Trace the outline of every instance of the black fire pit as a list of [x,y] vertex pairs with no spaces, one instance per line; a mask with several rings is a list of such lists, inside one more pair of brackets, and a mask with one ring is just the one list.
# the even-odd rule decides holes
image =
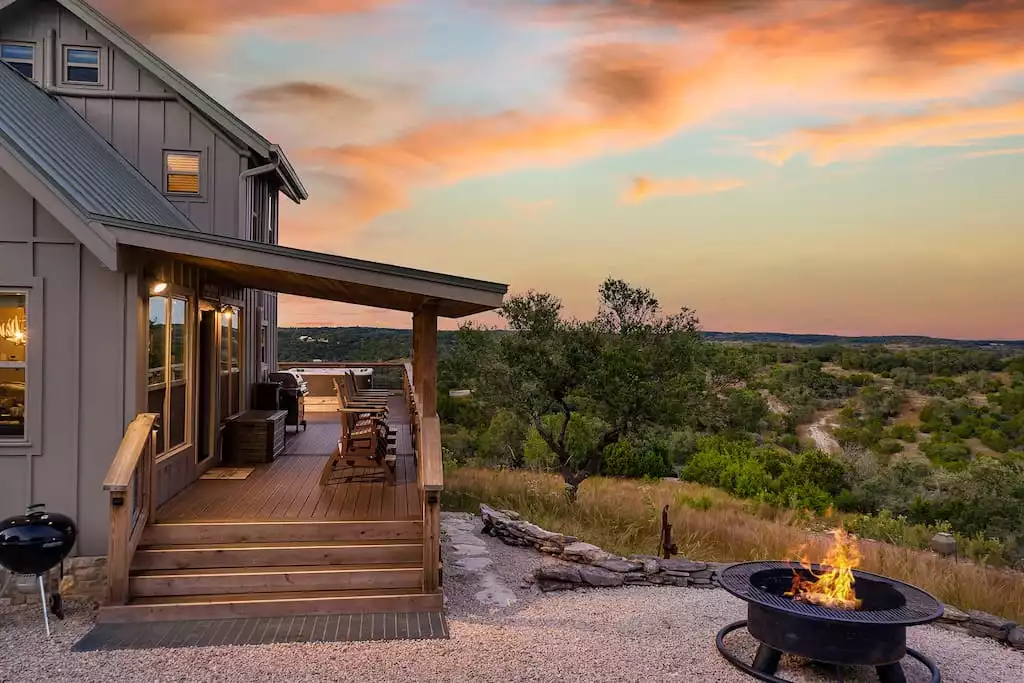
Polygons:
[[[933,622],[943,614],[943,604],[925,591],[900,581],[853,569],[856,595],[863,602],[858,610],[844,610],[795,601],[784,594],[792,588],[794,571],[802,575],[803,579],[814,580],[808,570],[785,562],[767,561],[741,563],[727,568],[720,573],[719,582],[723,588],[748,603],[748,619],[725,626],[718,634],[717,645],[721,654],[731,663],[760,680],[772,683],[787,683],[775,676],[782,654],[786,653],[837,666],[867,665],[876,667],[880,683],[905,683],[905,676],[900,662],[907,655],[921,662],[931,671],[933,683],[938,683],[941,679],[937,666],[929,659],[906,646],[906,627]],[[760,644],[753,663],[745,663],[726,648],[724,640],[726,635],[744,626]],[[814,573],[825,571],[820,565],[811,565]]]

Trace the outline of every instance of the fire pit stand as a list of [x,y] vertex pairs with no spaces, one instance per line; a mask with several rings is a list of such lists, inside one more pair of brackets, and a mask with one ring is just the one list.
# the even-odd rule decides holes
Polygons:
[[[926,592],[900,581],[858,570],[853,570],[857,596],[863,602],[858,610],[844,610],[795,601],[784,594],[792,587],[794,570],[808,580],[824,570],[818,565],[812,565],[811,571],[785,562],[769,561],[736,564],[722,571],[718,579],[722,587],[748,604],[748,619],[725,626],[718,634],[716,644],[720,652],[730,663],[758,679],[772,683],[787,683],[775,675],[783,652],[834,666],[856,665],[874,666],[882,683],[906,683],[901,661],[907,655],[929,668],[932,683],[939,683],[941,678],[938,668],[930,659],[906,646],[906,627],[938,620],[943,610],[943,604]],[[727,650],[724,636],[744,626],[760,644],[752,664],[747,664]]]

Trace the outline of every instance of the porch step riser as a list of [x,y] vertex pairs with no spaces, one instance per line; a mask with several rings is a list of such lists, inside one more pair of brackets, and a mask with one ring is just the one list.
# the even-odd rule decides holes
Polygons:
[[422,521],[409,521],[359,522],[292,522],[184,523],[154,524],[146,527],[140,544],[144,546],[161,545],[189,545],[223,543],[316,542],[339,542],[417,540],[422,539]]
[[283,566],[323,566],[389,564],[421,561],[423,556],[422,541],[418,542],[386,545],[362,545],[327,547],[280,547],[196,548],[151,549],[141,548],[135,554],[132,566],[133,572],[150,570],[264,567]]
[[379,569],[267,573],[211,574],[196,576],[138,576],[130,578],[130,592],[133,597],[159,597],[266,593],[270,597],[276,592],[357,590],[374,589],[417,588],[422,585],[423,571],[419,568]]
[[349,597],[321,596],[311,593],[308,597],[287,599],[272,599],[256,601],[150,604],[101,607],[97,619],[101,623],[119,623],[141,621],[165,621],[288,616],[317,614],[390,613],[418,612],[440,610],[444,606],[441,594],[413,594]]

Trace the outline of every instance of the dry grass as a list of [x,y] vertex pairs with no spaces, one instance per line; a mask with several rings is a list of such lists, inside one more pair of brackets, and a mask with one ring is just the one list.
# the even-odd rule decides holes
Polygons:
[[[794,558],[800,547],[806,545],[811,559],[822,559],[828,540],[823,534],[808,529],[810,520],[798,512],[777,509],[735,499],[721,491],[683,482],[656,482],[594,478],[582,484],[577,504],[569,505],[562,493],[560,477],[536,473],[465,468],[446,472],[447,503],[461,509],[473,509],[478,502],[519,511],[525,518],[545,528],[569,534],[618,554],[658,553],[661,509],[668,504],[680,555],[694,560],[733,561]],[[876,542],[862,543],[863,569],[908,581],[965,610],[978,609],[1024,622],[1024,574],[944,559],[934,554]]]

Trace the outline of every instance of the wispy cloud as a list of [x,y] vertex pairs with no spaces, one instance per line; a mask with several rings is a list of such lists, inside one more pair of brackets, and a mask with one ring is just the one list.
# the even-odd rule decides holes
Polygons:
[[838,161],[870,158],[884,150],[898,148],[952,147],[968,146],[981,141],[1024,135],[1024,98],[992,105],[945,105],[934,106],[914,114],[864,117],[848,123],[801,130],[755,144],[758,156],[779,165],[800,154],[808,154],[813,164],[824,165]]
[[92,4],[133,33],[142,37],[162,35],[203,35],[220,33],[230,26],[241,22],[290,17],[337,15],[369,11],[392,3],[396,0],[197,0],[185,2],[168,2],[164,0],[92,0]]
[[355,109],[361,111],[367,111],[373,108],[373,103],[367,98],[335,85],[304,81],[293,81],[254,88],[242,92],[238,98],[243,107],[258,109],[271,109],[286,108],[292,110],[305,107]]
[[690,177],[686,178],[655,178],[640,176],[633,179],[621,198],[622,203],[640,203],[654,198],[671,196],[686,197],[721,193],[747,186],[746,181],[738,179],[707,179]]
[[1014,148],[1006,148],[982,150],[970,152],[963,155],[963,158],[972,159],[1000,156],[1020,155],[1024,155],[1024,147],[1016,147]]

